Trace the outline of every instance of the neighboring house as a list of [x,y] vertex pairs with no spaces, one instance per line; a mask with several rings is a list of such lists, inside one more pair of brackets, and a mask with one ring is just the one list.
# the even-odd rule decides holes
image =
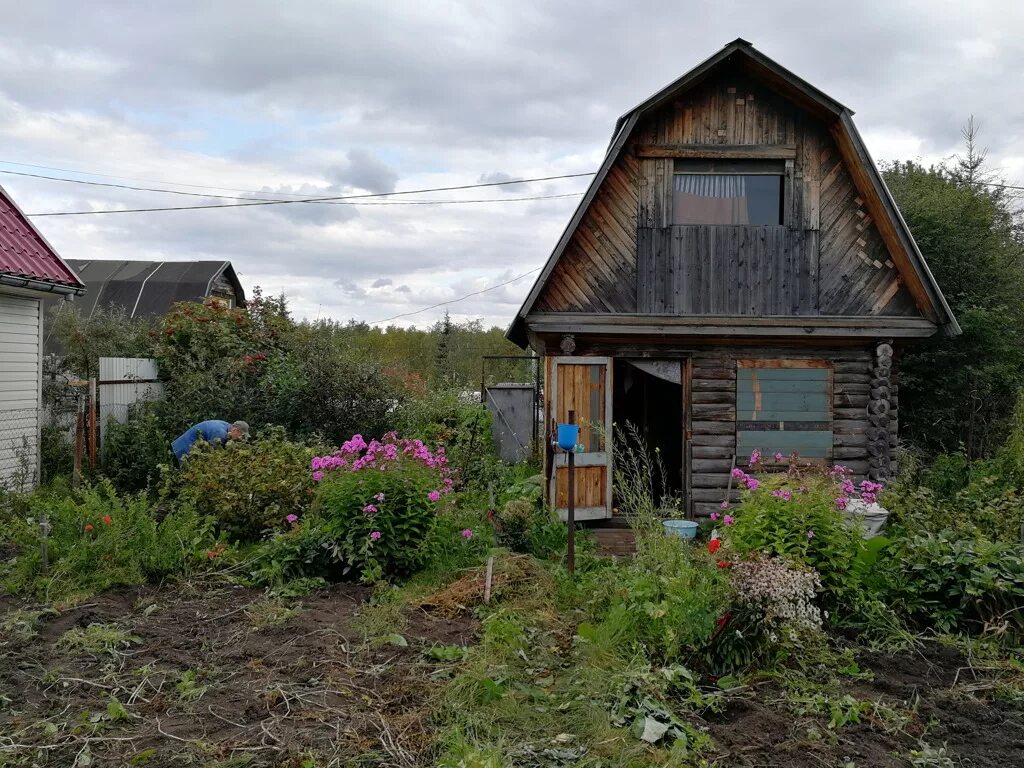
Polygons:
[[28,487],[38,479],[42,378],[43,315],[42,302],[43,297],[71,297],[85,293],[85,285],[39,233],[4,190],[0,187],[0,487]]
[[[752,449],[759,448],[770,462],[775,452],[845,464],[859,476],[882,480],[892,472],[898,423],[894,347],[939,333],[959,334],[959,328],[852,121],[853,112],[738,39],[619,119],[603,164],[508,331],[508,338],[545,356],[545,422],[565,422],[571,409],[582,426],[574,498],[580,519],[612,516],[610,441],[612,423],[634,422],[669,470],[668,490],[680,495],[690,515],[704,516],[737,491],[729,470],[746,464]],[[565,456],[548,454],[549,497],[563,510],[567,504]]]
[[[183,301],[202,302],[210,298],[218,298],[230,307],[246,305],[244,291],[231,263],[226,261],[161,261],[71,260],[67,261],[84,282],[88,290],[87,298],[76,305],[84,317],[91,317],[96,310],[116,308],[123,311],[130,317],[159,317],[167,313],[174,303]],[[63,351],[59,338],[52,334],[47,334],[45,353],[61,355]]]

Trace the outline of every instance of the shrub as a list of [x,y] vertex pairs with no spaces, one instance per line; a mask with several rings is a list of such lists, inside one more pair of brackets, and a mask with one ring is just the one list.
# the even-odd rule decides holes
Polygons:
[[160,474],[159,465],[170,463],[173,459],[169,441],[161,429],[159,421],[150,406],[137,406],[131,408],[124,423],[111,419],[106,426],[103,451],[103,473],[120,491],[129,493],[144,490],[157,482]]
[[978,632],[989,631],[1005,634],[1011,642],[1019,643],[1024,629],[1024,548],[1011,544],[966,538],[955,532],[947,530],[934,534],[924,534],[897,541],[879,558],[880,583],[888,598],[915,623],[945,632],[956,631]]
[[365,581],[372,581],[385,577],[409,575],[426,564],[429,553],[428,543],[442,496],[450,492],[452,485],[443,448],[434,453],[420,440],[399,439],[395,433],[389,433],[380,441],[367,442],[358,434],[331,455],[312,458],[313,479],[318,482],[315,510],[322,523],[322,530],[336,558],[358,572]]
[[607,597],[597,631],[627,654],[641,649],[656,663],[685,662],[706,649],[731,601],[727,569],[719,569],[705,553],[676,538],[663,536],[646,541],[634,562],[619,569],[602,571],[598,580]]
[[305,445],[285,439],[281,430],[265,430],[259,439],[246,442],[233,441],[219,449],[199,444],[191,450],[181,469],[170,474],[164,489],[165,497],[176,492],[180,501],[194,506],[200,515],[214,517],[221,529],[237,540],[252,541],[257,539],[268,529],[281,527],[289,515],[301,516],[311,501],[314,486],[307,469],[315,450]]
[[466,484],[485,485],[494,473],[497,460],[494,451],[491,429],[492,421],[490,414],[484,405],[476,401],[468,402],[452,391],[433,391],[424,397],[407,400],[397,412],[395,420],[398,432],[437,447],[443,447],[454,468],[453,480],[458,488]]
[[[752,477],[737,468],[733,475],[743,489],[742,503],[732,516],[727,509],[712,516],[722,519],[727,528],[727,539],[739,553],[779,557],[811,567],[818,572],[829,603],[834,605],[856,594],[858,586],[853,566],[864,544],[859,531],[841,512],[853,497],[862,496],[866,502],[873,502],[880,485],[865,483],[859,493],[840,465],[826,472],[792,462],[788,473]],[[757,467],[759,456],[755,453],[750,464]]]
[[[15,592],[36,591],[43,597],[53,599],[78,593],[89,593],[120,585],[136,585],[183,573],[193,566],[208,559],[207,553],[215,544],[212,521],[201,516],[190,505],[179,506],[158,523],[152,507],[144,496],[119,497],[111,484],[106,481],[63,497],[47,492],[34,494],[28,500],[28,515],[13,526],[12,540],[19,553],[8,565],[4,580],[5,589]],[[41,517],[47,515],[50,528],[47,544],[50,571],[45,576],[41,570]]]

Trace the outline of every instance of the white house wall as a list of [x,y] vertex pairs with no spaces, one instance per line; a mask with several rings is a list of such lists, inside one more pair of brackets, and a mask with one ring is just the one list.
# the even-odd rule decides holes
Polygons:
[[24,488],[33,485],[38,476],[42,370],[41,305],[40,299],[0,292],[0,486]]

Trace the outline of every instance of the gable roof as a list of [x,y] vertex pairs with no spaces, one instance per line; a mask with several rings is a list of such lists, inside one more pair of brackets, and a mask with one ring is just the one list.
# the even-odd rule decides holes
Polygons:
[[40,291],[69,295],[80,295],[85,292],[85,287],[72,268],[63,260],[24,214],[6,191],[0,186],[0,284]]
[[603,162],[508,330],[505,336],[521,346],[526,347],[525,320],[612,167],[639,121],[650,113],[706,80],[714,71],[727,62],[745,69],[799,107],[817,116],[830,126],[830,131],[859,189],[878,214],[874,219],[881,235],[890,249],[909,290],[922,313],[950,334],[960,334],[960,327],[925,261],[852,120],[852,111],[763,54],[739,37],[619,118]]
[[98,307],[106,308],[112,306],[123,308],[131,317],[164,315],[177,301],[202,301],[213,293],[214,284],[221,276],[228,282],[238,305],[244,305],[245,294],[230,261],[174,261],[78,260],[69,260],[69,264],[78,272],[88,289],[88,295],[82,306],[84,316],[91,316]]

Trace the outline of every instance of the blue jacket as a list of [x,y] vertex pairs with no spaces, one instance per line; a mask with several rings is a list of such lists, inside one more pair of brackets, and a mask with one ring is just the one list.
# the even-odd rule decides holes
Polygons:
[[174,454],[179,461],[186,455],[197,441],[202,439],[211,444],[222,444],[227,442],[230,423],[222,420],[207,420],[193,426],[172,442],[171,446]]

